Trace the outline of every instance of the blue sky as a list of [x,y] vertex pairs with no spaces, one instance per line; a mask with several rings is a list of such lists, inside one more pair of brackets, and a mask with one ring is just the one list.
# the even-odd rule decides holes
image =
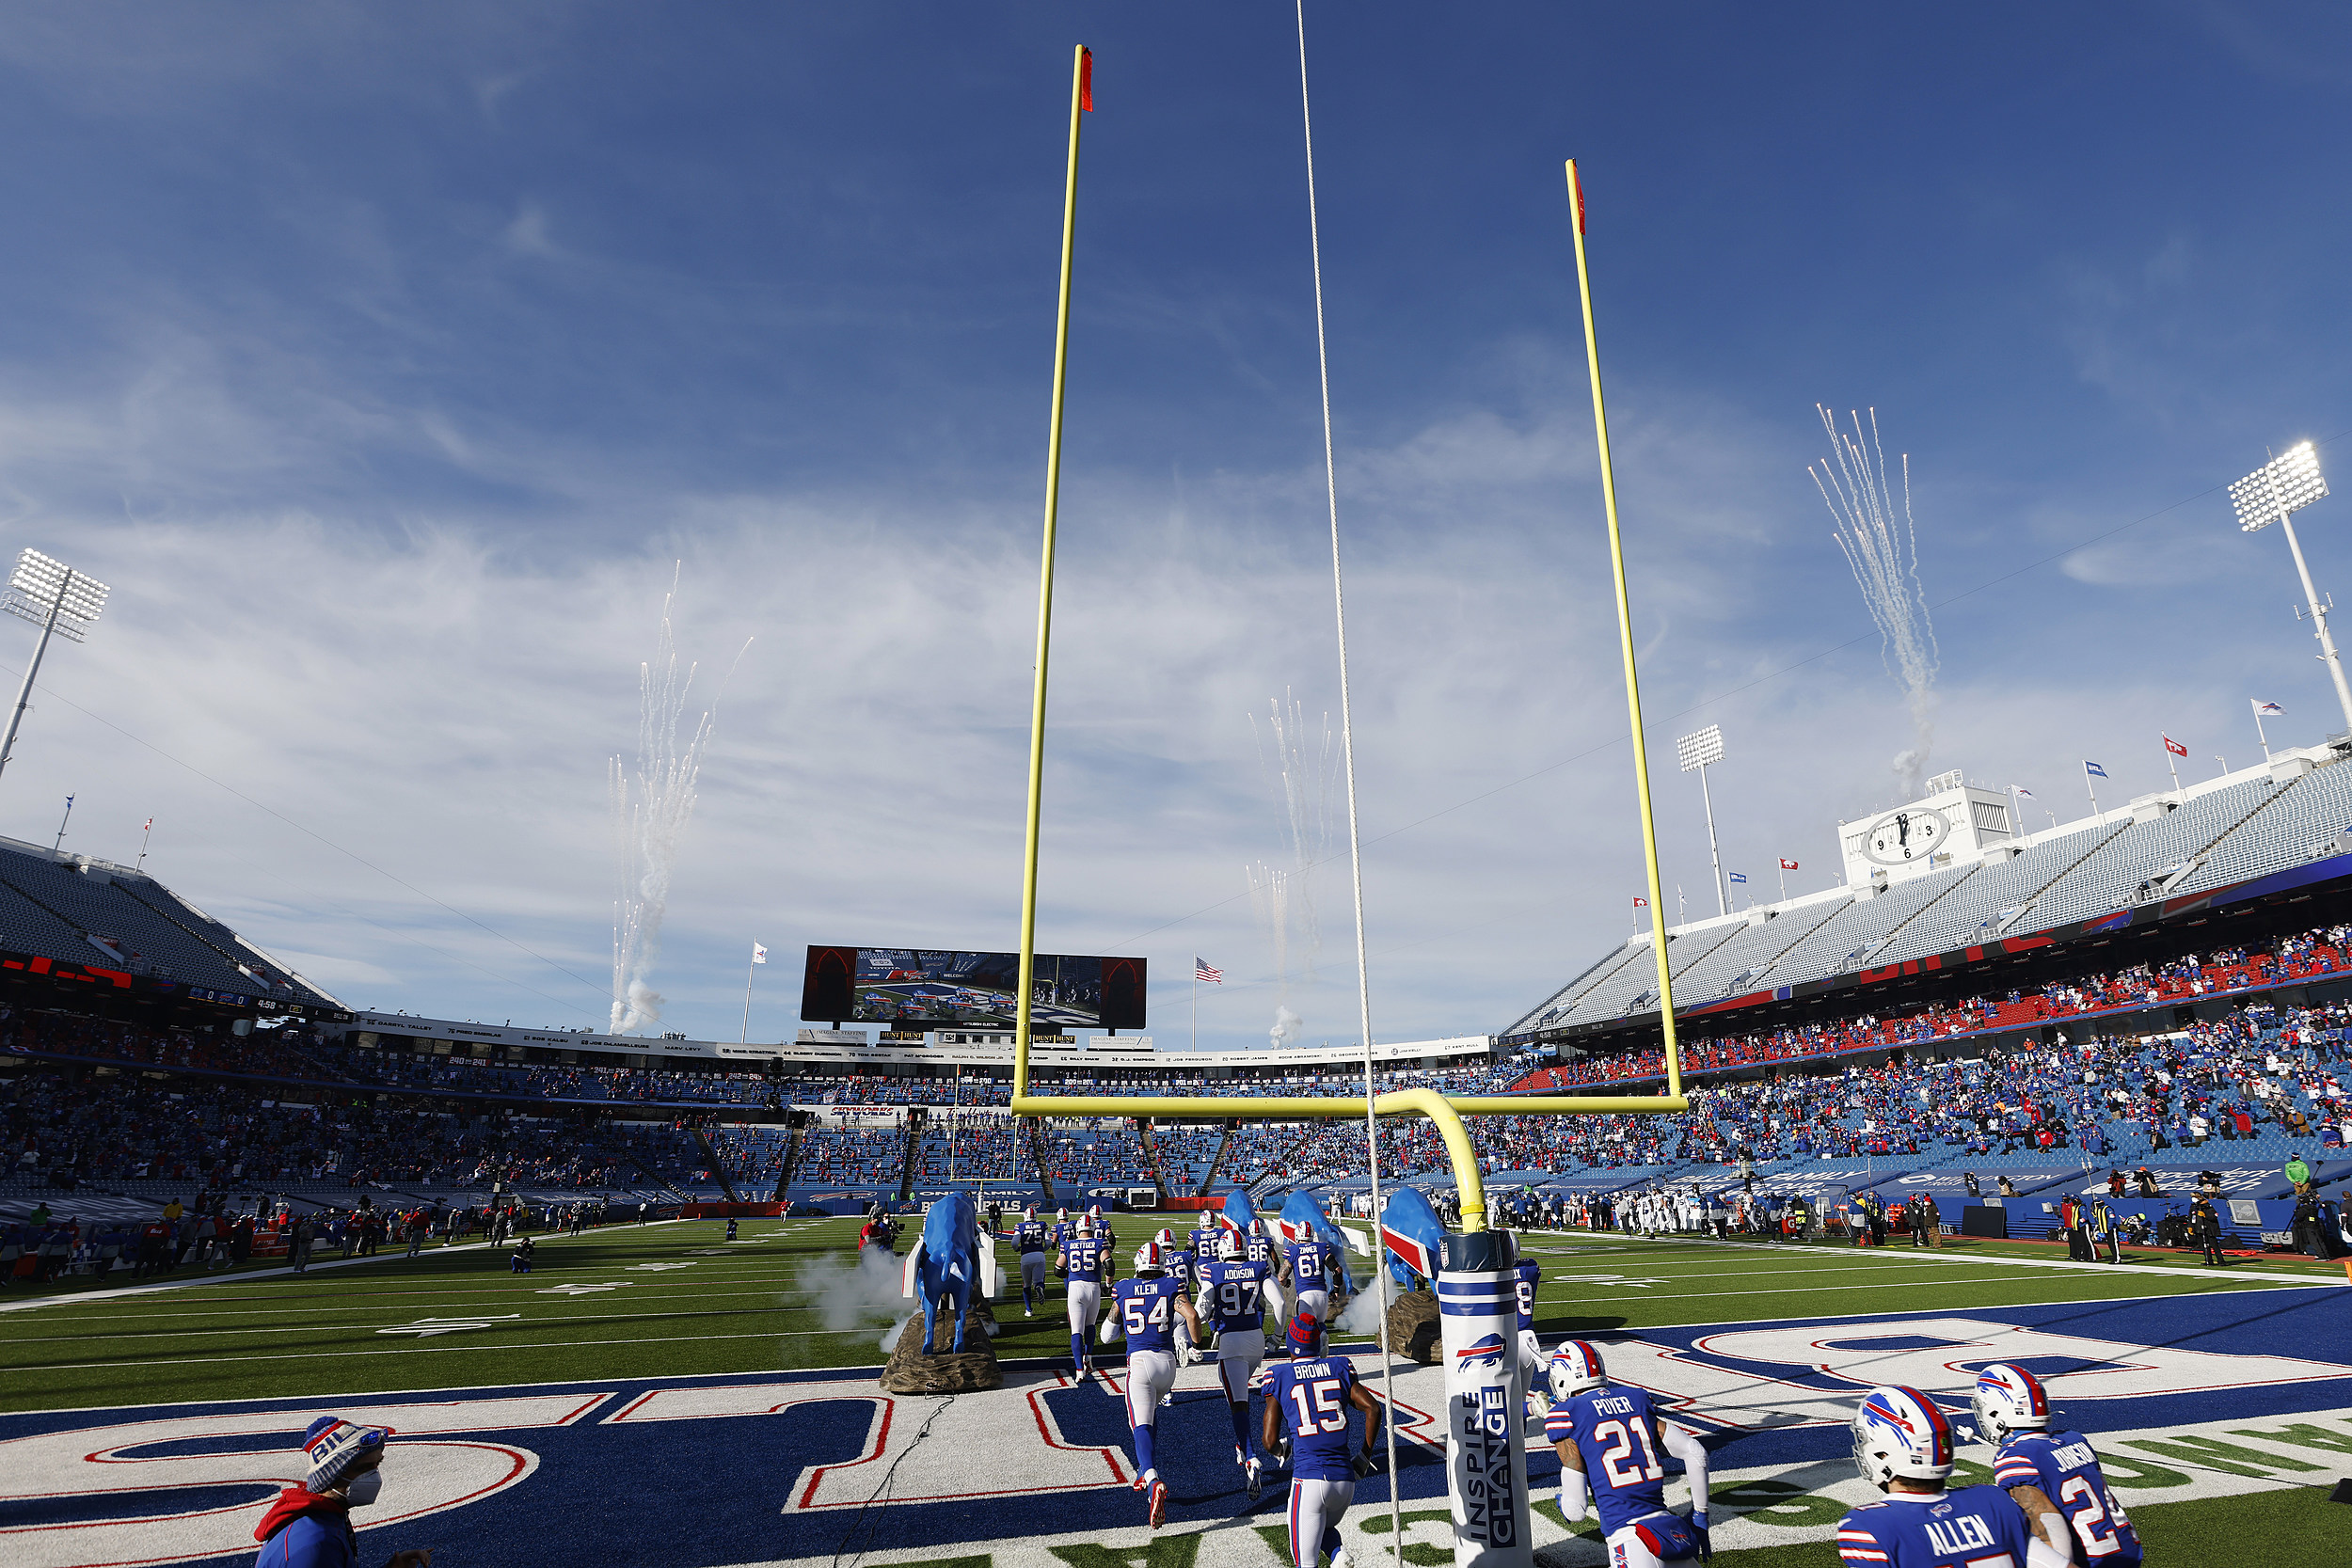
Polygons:
[[[55,660],[0,791],[0,832],[46,843],[72,791],[71,847],[129,860],[151,814],[160,875],[358,1005],[545,1023],[602,1018],[612,890],[604,759],[631,743],[636,671],[676,561],[685,651],[734,674],[678,869],[660,971],[669,1028],[732,1033],[749,941],[1010,945],[1069,46],[1097,50],[1080,218],[1042,943],[1152,959],[1157,1038],[1180,1038],[1194,953],[1228,972],[1200,1012],[1203,1046],[1261,1040],[1279,997],[1320,1037],[1354,1037],[1343,883],[1317,878],[1324,951],[1281,985],[1241,868],[1281,852],[1282,812],[1248,718],[1288,689],[1313,713],[1336,708],[1292,16],[1282,8],[1025,7],[247,8],[232,21],[136,6],[27,13],[0,37],[0,545],[50,549],[117,585],[107,623]],[[2218,488],[2292,440],[2350,433],[2343,257],[2352,24],[2324,7],[1620,8],[1311,8],[1332,372],[1350,578],[1375,1033],[1406,1038],[1498,1028],[1625,931],[1638,866],[1560,162],[1581,158],[1654,743],[1720,721],[1733,754],[1715,778],[1726,860],[1764,885],[1781,854],[1826,886],[1836,821],[1889,802],[1906,722],[1804,467],[1825,449],[1813,404],[1877,408],[1891,457],[1908,451],[1943,663],[1932,763],[2069,808],[2088,754],[2126,796],[2164,784],[2160,729],[2189,742],[2193,772],[2254,758],[2248,696],[2285,703],[2287,741],[2337,728],[2279,538],[2239,536]],[[1700,900],[1707,874],[1694,789],[1661,776],[1667,873]],[[2333,500],[2303,525],[2321,585],[2352,584]],[[754,1037],[793,1027],[790,963],[763,971]]]

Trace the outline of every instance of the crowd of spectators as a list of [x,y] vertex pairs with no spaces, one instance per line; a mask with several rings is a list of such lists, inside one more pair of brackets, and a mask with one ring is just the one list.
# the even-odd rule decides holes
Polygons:
[[[1975,1034],[2034,1027],[2092,1014],[2168,1005],[2352,972],[2346,946],[2352,927],[2337,926],[2289,935],[2260,950],[2231,948],[2155,965],[2141,964],[2086,978],[2050,982],[2036,991],[1965,998],[1891,1017],[1872,1013],[1759,1033],[1680,1042],[1681,1068],[1685,1075],[1708,1069],[1801,1062],[1880,1050],[1924,1046]],[[1520,1092],[1581,1088],[1662,1077],[1662,1048],[1575,1060],[1528,1074],[1514,1086]]]

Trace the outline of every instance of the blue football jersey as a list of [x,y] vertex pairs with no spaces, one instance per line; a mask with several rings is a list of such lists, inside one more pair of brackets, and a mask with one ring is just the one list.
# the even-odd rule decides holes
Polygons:
[[1014,1237],[1017,1249],[1020,1254],[1041,1253],[1047,1248],[1048,1227],[1041,1222],[1031,1220],[1023,1222],[1015,1227]]
[[1113,1289],[1129,1354],[1143,1351],[1173,1352],[1172,1337],[1176,1317],[1173,1304],[1184,1294],[1182,1283],[1165,1274],[1157,1278],[1120,1280]]
[[1195,1279],[1198,1266],[1195,1254],[1189,1251],[1178,1250],[1165,1254],[1160,1264],[1169,1276],[1188,1288]]
[[1191,1229],[1186,1239],[1188,1249],[1197,1259],[1209,1259],[1213,1255],[1218,1232],[1216,1227],[1199,1227]]
[[1068,1279],[1073,1282],[1101,1283],[1108,1253],[1108,1243],[1099,1238],[1086,1237],[1073,1237],[1063,1246],[1063,1261]]
[[1540,1269],[1534,1261],[1523,1259],[1516,1264],[1514,1275],[1514,1284],[1517,1301],[1518,1327],[1523,1331],[1534,1328],[1536,1290],[1540,1280]]
[[2143,1551],[2133,1526],[2108,1488],[2091,1443],[2082,1435],[2066,1432],[2018,1432],[2000,1449],[1994,1465],[1994,1484],[2004,1489],[2026,1485],[2037,1486],[2061,1512],[2074,1534],[2073,1551],[2075,1563],[2124,1568],[2142,1561]]
[[1271,1265],[1274,1256],[1271,1240],[1262,1229],[1253,1227],[1245,1236],[1244,1250],[1245,1260]]
[[2021,1508],[1997,1485],[1977,1485],[1937,1495],[1895,1494],[1854,1509],[1840,1524],[1837,1540],[1842,1561],[1851,1568],[1975,1568],[1978,1564],[2006,1560],[2022,1568],[2027,1560],[2029,1528]]
[[1319,1238],[1289,1243],[1286,1252],[1292,1272],[1293,1289],[1300,1291],[1321,1291],[1326,1289],[1330,1259],[1330,1246]]
[[1246,1333],[1263,1330],[1263,1289],[1269,1274],[1269,1265],[1261,1262],[1219,1261],[1207,1264],[1200,1271],[1200,1300],[1206,1313],[1207,1326],[1219,1333]]
[[1350,1395],[1354,1381],[1351,1365],[1343,1358],[1275,1362],[1270,1369],[1264,1396],[1276,1405],[1292,1437],[1291,1473],[1295,1480],[1354,1481]]
[[1638,1518],[1665,1510],[1663,1455],[1658,1445],[1649,1395],[1641,1387],[1604,1386],[1578,1393],[1553,1406],[1546,1421],[1546,1436],[1552,1442],[1572,1441],[1581,1454],[1604,1538]]

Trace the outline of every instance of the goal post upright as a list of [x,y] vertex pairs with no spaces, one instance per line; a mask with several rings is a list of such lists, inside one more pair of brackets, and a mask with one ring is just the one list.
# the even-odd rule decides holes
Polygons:
[[[1052,607],[1066,387],[1078,170],[1083,114],[1090,109],[1090,53],[1082,45],[1073,50],[1046,480],[1038,629],[1029,743],[1012,1092],[1008,1109],[1016,1117],[1152,1117],[1275,1121],[1351,1118],[1362,1115],[1362,1101],[1348,1098],[1265,1098],[1032,1095],[1028,1084],[1035,973],[1038,873]],[[1496,1115],[1663,1114],[1688,1109],[1680,1091],[1663,933],[1656,937],[1670,1092],[1663,1096],[1487,1096],[1454,1099],[1431,1088],[1397,1088],[1373,1098],[1375,1117],[1422,1116],[1434,1122],[1446,1147],[1459,1199],[1461,1231],[1467,1236],[1488,1229],[1482,1175],[1465,1117]],[[1596,357],[1594,389],[1629,705],[1632,709],[1642,829],[1655,915],[1659,879],[1621,550],[1619,546]],[[1586,293],[1587,351],[1593,337]],[[1581,232],[1578,246],[1581,286],[1583,279]]]

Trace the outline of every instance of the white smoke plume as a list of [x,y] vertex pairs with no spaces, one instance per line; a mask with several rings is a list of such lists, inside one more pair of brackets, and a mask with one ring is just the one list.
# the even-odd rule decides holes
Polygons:
[[1289,1007],[1292,957],[1300,955],[1303,983],[1312,985],[1320,948],[1319,923],[1312,890],[1312,871],[1329,848],[1329,803],[1339,758],[1327,714],[1317,729],[1311,729],[1296,699],[1286,691],[1282,699],[1269,699],[1269,716],[1263,730],[1253,713],[1250,721],[1262,756],[1284,800],[1286,865],[1256,863],[1245,868],[1254,911],[1269,938],[1278,989],[1278,1009],[1270,1037],[1278,1047],[1296,1041],[1302,1022]]
[[648,975],[657,958],[678,842],[696,802],[696,781],[715,724],[715,707],[705,711],[683,743],[678,736],[696,666],[680,667],[671,616],[678,587],[675,570],[673,587],[664,600],[654,658],[641,666],[638,759],[632,772],[617,754],[608,762],[618,885],[614,917],[612,993],[609,1028],[612,1034],[643,1033],[658,1026],[664,1000],[649,984]]
[[1907,453],[1900,458],[1901,498],[1899,516],[1872,408],[1866,438],[1861,415],[1852,414],[1853,434],[1840,433],[1827,408],[1816,404],[1832,444],[1831,458],[1807,467],[1834,518],[1834,534],[1883,637],[1882,660],[1901,686],[1914,731],[1914,743],[1894,757],[1892,767],[1908,800],[1918,795],[1933,740],[1934,683],[1940,657],[1918,569],[1915,525],[1911,507]]
[[879,1345],[886,1354],[892,1348],[913,1305],[919,1320],[919,1304],[911,1304],[903,1294],[903,1259],[878,1248],[860,1248],[854,1262],[838,1255],[823,1255],[805,1260],[797,1267],[792,1287],[787,1293],[787,1303],[814,1308],[823,1328],[833,1333],[883,1327]]
[[1395,1287],[1384,1267],[1373,1267],[1373,1279],[1357,1294],[1351,1298],[1334,1326],[1343,1334],[1360,1335],[1377,1341],[1382,1331],[1382,1324]]

